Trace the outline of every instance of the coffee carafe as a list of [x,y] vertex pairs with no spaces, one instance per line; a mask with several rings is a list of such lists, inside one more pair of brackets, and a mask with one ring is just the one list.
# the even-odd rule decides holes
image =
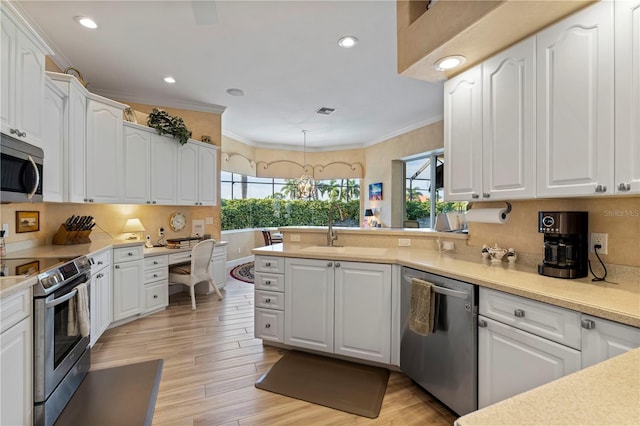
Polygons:
[[588,212],[539,212],[539,232],[544,234],[544,261],[538,265],[538,270],[541,275],[562,278],[580,278],[588,275]]

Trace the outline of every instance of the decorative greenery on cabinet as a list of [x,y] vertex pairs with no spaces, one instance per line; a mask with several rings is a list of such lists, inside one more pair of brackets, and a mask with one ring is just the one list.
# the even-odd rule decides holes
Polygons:
[[186,144],[193,133],[188,130],[182,118],[169,115],[166,111],[156,108],[154,108],[149,115],[147,122],[148,126],[157,130],[160,135],[165,134],[169,134],[179,141],[181,145]]

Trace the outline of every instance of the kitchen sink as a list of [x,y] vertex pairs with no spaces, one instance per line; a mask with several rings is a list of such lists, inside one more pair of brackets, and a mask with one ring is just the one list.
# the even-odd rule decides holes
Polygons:
[[306,252],[324,254],[342,254],[365,255],[382,255],[386,253],[387,249],[385,248],[368,247],[346,246],[334,246],[316,245],[318,246],[313,246],[305,247],[299,251]]

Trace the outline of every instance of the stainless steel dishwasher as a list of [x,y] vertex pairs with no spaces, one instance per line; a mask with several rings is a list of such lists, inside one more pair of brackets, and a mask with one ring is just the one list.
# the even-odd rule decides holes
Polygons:
[[[401,299],[401,317],[402,323],[400,354],[400,369],[415,382],[459,415],[464,415],[477,409],[477,290],[475,285],[429,273],[403,267],[402,272]],[[412,277],[432,282],[436,301],[435,331],[425,336],[416,333],[409,328],[409,316],[411,299]]]

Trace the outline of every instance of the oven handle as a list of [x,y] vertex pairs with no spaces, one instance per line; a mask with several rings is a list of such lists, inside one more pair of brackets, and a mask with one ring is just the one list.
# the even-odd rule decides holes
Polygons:
[[[468,299],[470,295],[468,292],[454,290],[442,287],[432,284],[432,288],[435,293],[437,293],[462,299]],[[403,278],[410,283],[413,278],[422,279],[418,277],[414,277],[409,275],[404,275]]]
[[28,199],[31,199],[33,197],[37,190],[40,182],[40,176],[39,171],[35,162],[31,156],[29,154],[28,158],[34,169],[36,176],[36,181],[34,185],[33,189],[27,196]]
[[61,297],[45,303],[45,307],[48,309],[56,306],[67,301],[77,295],[77,290],[75,289]]

